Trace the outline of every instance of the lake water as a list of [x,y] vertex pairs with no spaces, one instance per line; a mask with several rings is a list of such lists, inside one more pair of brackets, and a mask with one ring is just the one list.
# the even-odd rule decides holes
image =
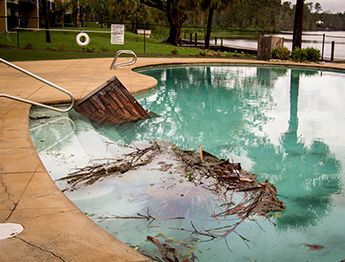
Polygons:
[[[122,241],[151,256],[158,256],[156,248],[146,240],[147,235],[153,236],[174,246],[187,256],[193,252],[200,261],[226,262],[231,261],[339,261],[345,258],[345,229],[344,225],[345,203],[344,183],[345,179],[345,119],[344,115],[345,107],[345,74],[320,70],[290,69],[286,67],[214,66],[201,65],[144,69],[139,71],[158,79],[158,88],[138,97],[139,101],[147,109],[159,115],[149,120],[118,126],[96,125],[75,113],[61,115],[40,109],[33,110],[31,116],[49,116],[49,118],[33,118],[30,123],[33,140],[44,164],[54,180],[66,175],[70,172],[100,159],[123,155],[127,151],[120,144],[141,144],[156,139],[170,141],[185,149],[198,150],[200,143],[206,151],[219,157],[230,159],[256,174],[260,181],[268,180],[277,187],[278,196],[287,206],[286,210],[273,216],[270,221],[266,219],[247,220],[237,229],[237,233],[227,236],[227,242],[223,239],[213,239],[193,234],[192,222],[199,229],[222,227],[230,220],[217,220],[211,216],[219,207],[219,201],[207,192],[192,190],[179,180],[179,186],[174,185],[174,174],[164,173],[156,168],[149,168],[144,171],[106,179],[94,185],[65,193],[77,206],[99,225]],[[149,213],[156,218],[153,222],[141,219],[121,219],[119,218]],[[171,220],[166,218],[184,215],[185,219]],[[239,235],[248,239],[247,246]]]
[[[303,40],[302,45],[303,48],[308,47],[313,47],[319,49],[321,52],[322,48],[323,34],[326,34],[324,52],[324,59],[330,59],[331,55],[331,42],[335,40],[335,50],[334,56],[335,60],[345,60],[345,32],[341,31],[326,31],[328,32],[317,31],[313,32],[311,31],[309,32],[304,32],[302,39]],[[238,39],[224,39],[224,45],[231,45],[247,47],[253,48],[257,48],[257,41],[252,40]],[[274,36],[284,37],[285,41],[285,46],[292,50],[292,34],[278,34]]]

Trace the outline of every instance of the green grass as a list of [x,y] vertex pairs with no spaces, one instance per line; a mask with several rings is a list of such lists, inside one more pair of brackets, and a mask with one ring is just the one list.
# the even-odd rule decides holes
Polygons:
[[[77,45],[75,39],[78,32],[51,32],[52,43],[45,43],[45,32],[41,31],[35,32],[24,31],[19,33],[19,49],[17,46],[17,33],[0,33],[0,57],[10,61],[31,60],[42,60],[61,59],[84,58],[107,57],[112,57],[117,50],[122,49],[128,49],[132,50],[139,56],[149,56],[153,57],[164,56],[205,56],[205,52],[200,52],[199,48],[178,47],[162,43],[161,40],[151,38],[146,40],[146,52],[144,52],[144,38],[135,34],[130,32],[125,32],[125,45],[110,45],[110,34],[98,33],[88,33],[91,39],[91,43],[87,47],[83,48]],[[244,55],[226,53],[206,52],[206,56],[233,56],[240,57]],[[87,29],[94,30],[92,27]]]

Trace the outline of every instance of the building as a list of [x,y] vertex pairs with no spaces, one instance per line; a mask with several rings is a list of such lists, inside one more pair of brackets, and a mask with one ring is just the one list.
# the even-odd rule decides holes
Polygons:
[[[39,28],[40,22],[40,0],[0,0],[0,32],[5,32],[9,31],[14,28],[18,27],[27,28]],[[49,10],[52,10],[54,2],[54,0],[48,0],[48,6]]]

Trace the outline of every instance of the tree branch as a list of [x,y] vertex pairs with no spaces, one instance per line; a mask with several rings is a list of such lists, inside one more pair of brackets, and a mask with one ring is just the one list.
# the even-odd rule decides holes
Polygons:
[[161,10],[165,12],[167,11],[167,1],[161,0],[141,0],[141,4],[142,3],[150,7],[155,8]]

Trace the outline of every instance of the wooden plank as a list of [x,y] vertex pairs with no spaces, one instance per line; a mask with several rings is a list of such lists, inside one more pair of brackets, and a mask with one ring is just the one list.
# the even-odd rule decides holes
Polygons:
[[83,99],[76,103],[75,108],[76,111],[84,115],[97,122],[104,122],[118,124],[149,118],[150,116],[145,110],[129,92],[117,78],[113,77]]
[[92,107],[85,103],[83,104],[80,105],[80,106],[82,110],[83,110],[88,114],[93,114],[94,111],[95,110],[90,108]]
[[143,116],[146,116],[148,119],[150,116],[147,112],[138,102],[128,91],[127,89],[120,89],[121,93],[126,97],[135,108],[138,113]]
[[105,105],[109,112],[108,112],[107,116],[112,122],[116,121],[118,123],[122,122],[126,120],[119,111],[120,110],[117,104],[113,103],[111,98],[105,94],[101,96],[99,96],[99,99],[104,102]]
[[135,104],[131,98],[135,99],[132,97],[130,97],[126,96],[126,92],[122,92],[124,91],[121,89],[119,89],[119,94],[118,92],[117,97],[126,105],[126,109],[127,108],[131,111],[131,115],[134,116],[141,117],[142,115],[137,110]]
[[131,113],[130,112],[123,104],[116,95],[115,93],[109,93],[109,95],[116,103],[121,111],[121,112],[124,116],[125,117],[131,117]]

